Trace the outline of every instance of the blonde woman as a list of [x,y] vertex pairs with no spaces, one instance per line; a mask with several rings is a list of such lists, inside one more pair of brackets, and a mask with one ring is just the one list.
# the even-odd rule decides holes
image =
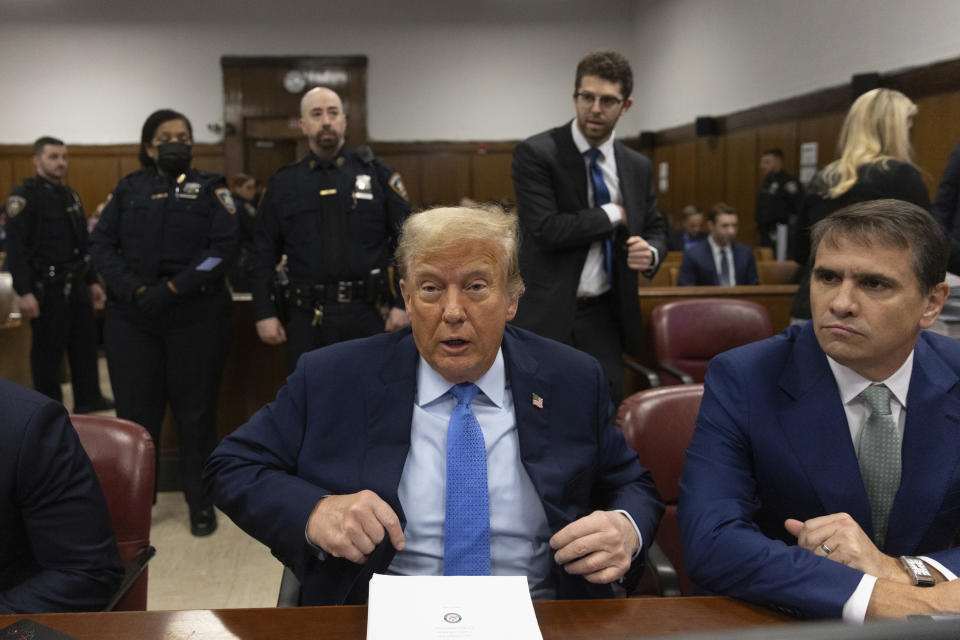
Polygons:
[[[909,135],[917,109],[916,105],[898,90],[879,88],[861,95],[852,105],[845,119],[838,143],[839,157],[814,177],[807,189],[800,215],[797,259],[803,266],[809,261],[809,230],[811,226],[831,213],[854,203],[885,198],[893,198],[913,203],[929,211],[931,207],[928,191],[914,162]],[[810,319],[809,294],[809,265],[808,265],[790,313],[795,318]]]

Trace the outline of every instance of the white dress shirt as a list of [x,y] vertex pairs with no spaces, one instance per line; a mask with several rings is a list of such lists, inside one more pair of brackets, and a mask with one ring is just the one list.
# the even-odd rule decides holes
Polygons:
[[[609,138],[604,143],[597,147],[601,154],[597,161],[610,195],[610,202],[601,206],[611,221],[611,232],[622,217],[618,206],[623,202],[620,188],[614,149],[615,132],[612,132]],[[578,286],[577,297],[593,297],[601,295],[611,288],[604,265],[604,243],[598,240],[591,243]],[[577,126],[576,118],[571,123],[573,140],[585,163],[587,180],[588,202],[594,204],[593,184],[590,173],[590,160],[583,154],[592,147]],[[658,262],[658,250],[651,246],[653,253],[652,269]]]
[[[707,235],[707,241],[711,249],[714,261],[716,272],[720,286],[736,286],[736,278],[732,250],[732,245],[721,246],[715,242],[712,236]],[[723,282],[722,277],[722,253],[726,253],[729,266],[729,282]]]
[[[827,356],[828,363],[837,383],[855,450],[859,456],[860,436],[863,427],[870,415],[870,410],[864,399],[859,396],[868,386],[875,383]],[[899,430],[902,442],[907,409],[906,402],[912,371],[914,353],[912,350],[904,363],[887,379],[880,382],[891,390],[891,415]],[[863,622],[877,577],[865,573],[858,586],[843,607],[843,619],[849,622]],[[925,556],[921,556],[926,563],[934,567],[949,580],[957,579],[954,574],[938,562]]]

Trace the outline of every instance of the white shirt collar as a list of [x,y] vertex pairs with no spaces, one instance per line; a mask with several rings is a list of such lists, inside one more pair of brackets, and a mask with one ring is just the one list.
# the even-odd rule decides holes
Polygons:
[[[417,374],[417,405],[423,407],[437,400],[449,391],[453,384],[445,379],[420,356]],[[505,367],[501,348],[498,352],[494,362],[485,374],[474,382],[491,402],[498,407],[502,407],[505,390]]]
[[[845,405],[857,398],[864,389],[877,381],[869,380],[847,367],[827,356],[828,363],[837,383],[843,404]],[[906,410],[906,400],[912,373],[912,367],[914,356],[913,349],[903,363],[888,379],[878,382],[887,386],[901,406]]]
[[[592,145],[586,139],[578,128],[576,118],[575,117],[571,122],[571,129],[573,138],[575,145],[582,156]],[[613,156],[613,146],[615,138],[615,130],[606,141],[597,147],[600,151],[602,155],[602,160]]]
[[731,245],[721,246],[715,242],[713,238],[708,233],[707,240],[712,250],[714,255],[718,255],[722,250],[731,248]]

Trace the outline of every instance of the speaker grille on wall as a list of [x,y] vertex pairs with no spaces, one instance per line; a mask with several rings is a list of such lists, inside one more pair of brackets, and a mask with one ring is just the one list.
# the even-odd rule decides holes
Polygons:
[[875,72],[856,74],[851,77],[851,96],[852,100],[856,100],[861,95],[871,90],[882,87],[881,77],[879,73]]
[[695,130],[696,136],[716,136],[719,132],[718,119],[708,116],[701,116],[696,118],[695,123]]
[[656,134],[652,131],[640,131],[638,138],[638,147],[641,149],[654,149],[656,142]]

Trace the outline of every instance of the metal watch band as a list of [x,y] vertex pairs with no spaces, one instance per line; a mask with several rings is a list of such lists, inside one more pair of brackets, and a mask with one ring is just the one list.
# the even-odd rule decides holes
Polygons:
[[907,572],[912,576],[914,586],[929,587],[934,586],[936,582],[923,560],[915,556],[901,556],[900,560]]

